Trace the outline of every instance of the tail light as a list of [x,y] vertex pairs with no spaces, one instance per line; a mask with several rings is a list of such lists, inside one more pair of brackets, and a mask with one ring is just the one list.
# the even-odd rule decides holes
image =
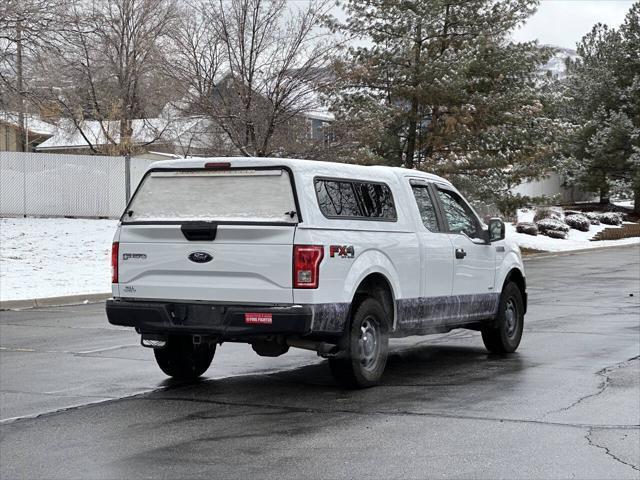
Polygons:
[[319,287],[319,267],[324,255],[324,246],[299,245],[295,245],[293,252],[293,284],[294,288],[303,288],[314,289]]
[[112,283],[118,283],[118,268],[119,246],[118,242],[112,242],[111,261],[112,279]]

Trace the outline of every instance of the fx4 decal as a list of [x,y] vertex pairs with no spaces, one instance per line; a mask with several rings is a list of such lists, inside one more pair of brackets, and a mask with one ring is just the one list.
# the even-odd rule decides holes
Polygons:
[[332,245],[329,247],[330,253],[330,257],[333,258],[336,256],[343,258],[354,258],[354,247],[351,245],[348,246],[344,245]]

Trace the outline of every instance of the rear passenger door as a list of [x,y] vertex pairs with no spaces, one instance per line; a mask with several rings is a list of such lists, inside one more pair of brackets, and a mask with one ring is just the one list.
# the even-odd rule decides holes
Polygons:
[[[473,295],[486,295],[494,292],[495,263],[495,248],[485,242],[482,225],[480,221],[472,209],[459,193],[443,185],[433,185],[453,249],[454,257],[452,294],[456,296]],[[460,300],[464,302],[475,302],[479,299],[469,298]]]
[[423,226],[416,231],[419,238],[421,263],[421,296],[426,298],[447,297],[451,295],[453,286],[453,268],[454,264],[452,244],[443,222],[437,209],[434,194],[426,181],[419,179],[411,179],[410,184]]

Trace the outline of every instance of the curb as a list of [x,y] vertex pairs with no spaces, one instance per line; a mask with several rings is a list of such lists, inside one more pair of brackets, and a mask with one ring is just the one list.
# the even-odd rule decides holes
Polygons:
[[582,254],[592,252],[596,252],[611,249],[616,249],[633,248],[637,248],[640,246],[640,242],[635,244],[621,245],[614,245],[581,249],[574,250],[560,251],[555,252],[547,251],[541,251],[538,253],[534,253],[523,255],[522,256],[523,261],[530,259],[551,257],[560,256],[565,256],[577,254]]
[[112,294],[110,293],[98,293],[96,294],[86,294],[63,296],[39,298],[32,299],[18,300],[0,301],[0,311],[5,310],[14,310],[35,308],[44,307],[50,307],[82,304],[89,303],[96,303],[111,298]]

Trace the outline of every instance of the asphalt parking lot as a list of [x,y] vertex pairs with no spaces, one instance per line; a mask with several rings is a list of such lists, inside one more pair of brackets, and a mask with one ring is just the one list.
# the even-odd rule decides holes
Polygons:
[[381,387],[358,391],[341,390],[333,383],[327,364],[310,352],[297,351],[276,359],[260,358],[244,345],[222,345],[205,379],[192,385],[169,382],[155,365],[151,351],[140,347],[133,331],[108,326],[102,305],[94,305],[0,312],[0,478],[402,478],[640,478],[640,250],[637,246],[534,258],[526,261],[530,305],[522,345],[516,354],[503,358],[487,354],[477,332],[459,330],[443,335],[396,340]]

